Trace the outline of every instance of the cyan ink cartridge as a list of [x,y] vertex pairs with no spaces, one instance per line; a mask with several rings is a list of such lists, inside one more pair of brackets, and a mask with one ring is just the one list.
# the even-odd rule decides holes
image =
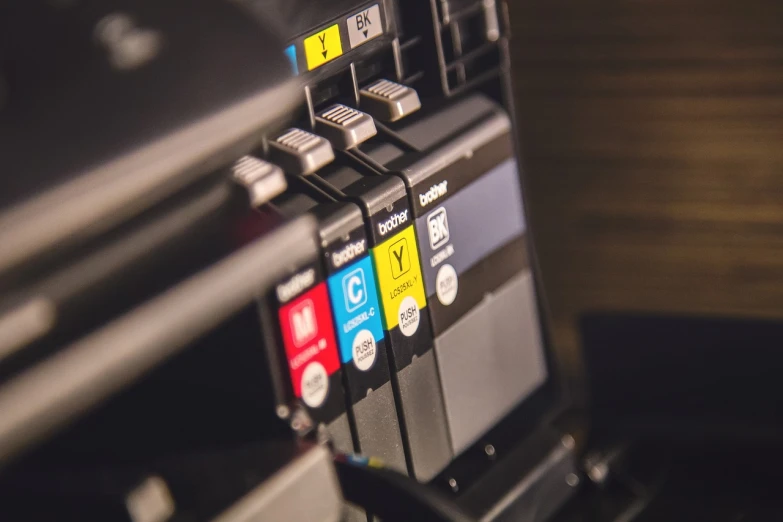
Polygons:
[[409,470],[418,480],[429,480],[447,465],[452,459],[441,389],[433,346],[433,340],[413,218],[403,183],[399,178],[361,172],[349,166],[334,164],[307,178],[340,199],[358,203],[365,220],[367,235],[378,292],[396,400],[407,454]]
[[409,125],[394,127],[397,140],[417,149],[389,155],[389,146],[365,147],[364,154],[404,180],[410,197],[411,210],[418,234],[424,282],[435,339],[435,348],[453,450],[457,454],[463,451],[546,380],[546,369],[534,292],[527,255],[523,201],[513,147],[511,122],[503,110],[483,95],[473,95],[446,108],[419,118]]
[[374,270],[361,211],[354,203],[328,201],[320,203],[307,192],[318,198],[318,191],[306,181],[294,178],[290,181],[292,190],[276,199],[272,204],[283,214],[293,216],[308,212],[317,218],[322,260],[327,280],[349,409],[349,415],[355,435],[355,449],[362,454],[381,458],[387,466],[405,472],[406,466],[405,456],[391,381],[382,317]]

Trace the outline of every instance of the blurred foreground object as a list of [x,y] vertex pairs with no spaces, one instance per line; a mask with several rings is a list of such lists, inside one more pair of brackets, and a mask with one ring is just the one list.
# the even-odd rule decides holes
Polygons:
[[0,196],[0,287],[4,294],[62,252],[85,243],[147,209],[257,145],[262,131],[283,118],[300,96],[278,40],[255,20],[228,2],[201,0],[161,4],[153,1],[123,2],[19,2],[0,8],[3,102],[0,111],[0,155],[4,184]]
[[[201,0],[163,5],[156,2],[26,2],[0,9],[3,99],[0,115],[0,161],[3,174],[0,198],[0,420],[0,461],[4,462],[59,423],[95,404],[171,354],[194,334],[251,299],[258,288],[232,288],[231,282],[250,250],[207,272],[196,275],[202,268],[240,246],[235,222],[249,207],[219,169],[259,145],[263,133],[279,124],[299,98],[279,41],[255,19],[228,3]],[[132,312],[134,306],[193,276],[179,288]],[[300,242],[311,233],[302,223],[297,231]],[[274,277],[274,267],[254,277]],[[108,322],[112,322],[89,337],[78,339]],[[285,241],[273,246],[287,249]]]

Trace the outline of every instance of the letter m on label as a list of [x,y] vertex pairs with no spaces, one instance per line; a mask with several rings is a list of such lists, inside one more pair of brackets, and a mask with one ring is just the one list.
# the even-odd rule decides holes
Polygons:
[[294,343],[297,348],[301,347],[306,343],[310,341],[317,335],[318,329],[313,300],[307,299],[290,310],[289,315],[289,322]]

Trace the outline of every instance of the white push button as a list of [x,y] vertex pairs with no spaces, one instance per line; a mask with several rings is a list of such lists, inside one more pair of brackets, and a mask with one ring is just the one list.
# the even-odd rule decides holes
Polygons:
[[354,147],[370,138],[377,133],[374,121],[368,114],[346,106],[338,104],[327,109],[316,116],[316,128],[319,133],[330,141],[337,149],[348,149]]
[[421,105],[418,93],[413,88],[388,80],[382,79],[360,90],[362,108],[377,119],[384,121],[396,121],[419,109]]
[[287,187],[287,182],[281,168],[263,160],[250,156],[244,156],[231,165],[231,172],[235,181],[247,189],[251,205],[256,207],[265,203],[285,191]]
[[305,175],[313,173],[333,160],[334,154],[331,144],[325,138],[297,128],[293,128],[286,131],[276,139],[270,142],[270,159],[281,166],[287,173],[295,175]]

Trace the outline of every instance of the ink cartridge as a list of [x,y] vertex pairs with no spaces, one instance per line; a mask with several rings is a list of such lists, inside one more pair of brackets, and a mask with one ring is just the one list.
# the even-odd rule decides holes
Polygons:
[[323,268],[326,275],[342,369],[356,451],[368,456],[378,457],[389,467],[405,472],[406,466],[405,457],[392,386],[380,305],[373,266],[361,211],[354,203],[332,201],[305,180],[292,177],[289,191],[276,199],[272,204],[282,215],[293,216],[308,213],[317,218]]
[[[386,129],[393,141],[374,140],[355,154],[358,158],[403,179],[409,194],[411,211],[418,234],[423,276],[435,340],[435,349],[453,451],[460,454],[546,380],[546,368],[527,253],[522,193],[514,154],[511,122],[503,110],[483,95],[476,94],[405,124]],[[413,150],[399,149],[398,144],[405,144]]]
[[[317,430],[320,438],[328,438],[339,452],[353,453],[353,446],[345,403],[338,352],[326,282],[316,253],[306,261],[289,267],[288,272],[262,300],[260,309],[271,366],[277,369],[273,374],[280,417],[289,417],[295,430],[305,431],[307,423]],[[265,205],[259,210],[262,215],[283,219],[271,205]],[[304,420],[296,416],[299,407],[308,414]]]
[[413,218],[404,185],[400,179],[359,170],[344,162],[335,162],[307,178],[338,199],[355,202],[360,208],[365,219],[367,236],[379,295],[393,385],[408,462],[409,472],[419,480],[428,481],[450,462],[452,458],[441,389],[433,346],[432,330],[429,318]]

